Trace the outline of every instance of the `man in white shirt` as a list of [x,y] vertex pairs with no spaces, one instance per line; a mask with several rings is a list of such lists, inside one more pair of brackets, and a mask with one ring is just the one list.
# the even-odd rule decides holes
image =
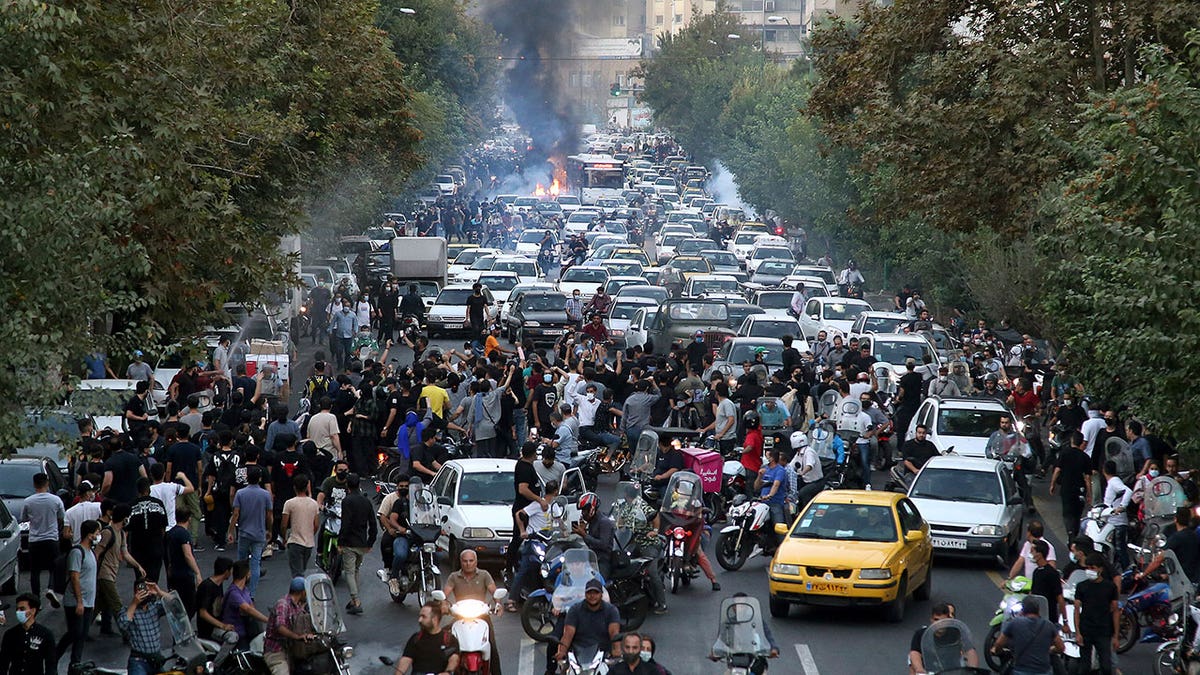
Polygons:
[[1087,411],[1087,418],[1083,423],[1080,430],[1084,438],[1085,444],[1084,451],[1090,457],[1094,457],[1093,450],[1100,431],[1106,427],[1102,411],[1097,409],[1091,409]]
[[1033,556],[1032,541],[1045,541],[1049,549],[1047,560],[1053,566],[1056,562],[1056,555],[1054,547],[1048,540],[1044,539],[1044,527],[1042,522],[1035,520],[1028,523],[1026,539],[1019,553],[1010,570],[1009,579],[1017,577],[1019,572],[1028,578],[1032,578],[1033,573],[1037,566]]
[[533,501],[520,511],[526,516],[526,524],[524,530],[526,536],[549,530],[550,522],[548,512],[550,504],[558,497],[559,485],[556,481],[545,484],[544,502],[546,507],[542,506],[543,502]]
[[339,429],[337,417],[331,413],[332,403],[330,397],[323,397],[320,402],[320,412],[310,418],[307,428],[308,440],[312,441],[318,449],[330,452],[336,460],[344,459],[340,445]]
[[814,448],[808,443],[805,435],[799,431],[793,433],[792,445],[796,453],[789,467],[789,476],[795,484],[794,494],[790,491],[789,499],[792,503],[792,515],[796,514],[806,506],[809,501],[824,488],[825,482],[820,460]]
[[1106,482],[1103,497],[1104,505],[1113,509],[1108,522],[1114,526],[1113,538],[1114,560],[1118,565],[1118,569],[1125,569],[1129,563],[1127,549],[1127,538],[1129,521],[1127,513],[1127,509],[1132,499],[1133,491],[1121,479],[1117,474],[1117,468],[1115,462],[1111,460],[1106,460],[1103,466],[1103,475]]
[[78,492],[79,501],[65,512],[64,519],[64,527],[69,529],[72,539],[72,545],[79,544],[80,540],[80,530],[82,523],[88,520],[98,520],[101,515],[101,503],[94,500],[98,488],[90,481],[85,479],[80,482]]
[[151,467],[151,475],[153,482],[150,488],[151,496],[161,501],[165,508],[168,522],[167,531],[176,526],[176,502],[178,497],[194,492],[194,486],[182,471],[176,473],[175,479],[182,481],[182,484],[175,482],[165,482],[165,464],[156,464]]
[[790,301],[790,307],[792,315],[798,317],[803,313],[804,306],[809,298],[803,282],[798,282],[794,293]]

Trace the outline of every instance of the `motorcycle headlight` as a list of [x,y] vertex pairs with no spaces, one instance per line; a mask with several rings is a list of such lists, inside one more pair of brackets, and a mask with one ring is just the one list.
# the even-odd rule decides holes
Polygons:
[[548,565],[542,564],[540,571],[542,578],[548,578],[550,573],[550,569]]
[[424,543],[422,549],[425,553],[435,553],[437,549],[437,545],[434,543]]
[[1002,536],[1004,533],[1004,527],[997,525],[976,525],[971,531],[972,534],[986,536]]
[[473,528],[469,527],[463,529],[463,538],[472,539],[489,539],[494,538],[495,534],[490,528]]
[[349,660],[353,658],[354,654],[354,647],[347,645],[341,648],[341,652],[343,660]]
[[774,574],[793,576],[798,576],[800,572],[800,565],[780,563],[773,563],[771,569]]
[[886,568],[865,568],[859,571],[859,578],[865,580],[884,580],[889,579],[893,576],[891,570]]

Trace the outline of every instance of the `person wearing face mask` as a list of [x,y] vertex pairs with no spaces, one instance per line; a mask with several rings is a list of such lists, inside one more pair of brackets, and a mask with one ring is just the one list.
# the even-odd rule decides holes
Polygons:
[[0,675],[55,675],[57,671],[57,656],[54,636],[48,628],[35,622],[40,611],[40,602],[36,596],[26,593],[17,597],[15,615],[17,624],[6,631],[0,641]]
[[376,311],[371,301],[369,294],[366,291],[359,293],[358,298],[354,305],[354,310],[357,316],[360,326],[364,325],[369,327],[373,319],[376,315]]
[[687,364],[691,371],[695,373],[703,372],[704,368],[703,363],[703,357],[711,351],[705,343],[703,331],[696,330],[693,336],[693,340],[687,346],[685,350],[687,359]]
[[1112,580],[1104,573],[1106,565],[1102,554],[1093,552],[1088,555],[1084,562],[1088,578],[1076,586],[1074,605],[1074,624],[1077,628],[1076,641],[1081,647],[1080,656],[1083,663],[1090,663],[1092,651],[1096,651],[1099,663],[1099,672],[1103,675],[1111,675],[1114,671],[1114,654],[1117,649],[1119,625],[1121,612],[1118,604],[1119,592]]
[[553,437],[554,431],[550,418],[560,401],[558,391],[553,383],[553,372],[545,371],[542,376],[541,382],[536,386],[530,399],[533,421],[533,428],[537,429],[542,437]]
[[[1145,492],[1153,480],[1161,475],[1161,472],[1158,461],[1149,458],[1138,474],[1133,489],[1132,501],[1139,510],[1144,500]],[[1135,423],[1131,421],[1131,425]]]
[[580,440],[586,442],[605,446],[610,454],[616,449],[620,442],[620,437],[604,429],[597,428],[595,423],[597,411],[603,403],[597,393],[597,384],[589,382],[586,386],[584,397],[577,399],[576,408],[580,426]]
[[578,327],[583,322],[583,315],[584,305],[579,291],[574,291],[571,297],[565,302],[565,314],[568,324]]
[[381,285],[377,303],[377,313],[379,321],[377,340],[382,343],[393,338],[396,313],[400,301],[399,288],[391,279]]
[[621,643],[621,661],[613,666],[609,672],[615,675],[658,675],[659,671],[643,659],[642,643],[641,636],[633,631],[624,633]]
[[928,396],[951,397],[958,397],[963,395],[956,382],[949,377],[949,369],[945,366],[940,366],[938,370],[938,374],[934,380],[929,383],[928,390]]
[[656,651],[656,644],[653,638],[647,633],[640,633],[642,646],[640,656],[643,662],[649,664],[653,669],[651,672],[655,675],[671,675],[670,671],[654,660],[654,655]]
[[91,625],[94,613],[97,589],[96,583],[97,563],[93,550],[94,545],[100,541],[100,523],[96,520],[86,520],[80,526],[80,541],[67,553],[67,586],[62,600],[66,629],[57,646],[57,655],[60,659],[70,646],[69,667],[81,662],[87,629]]
[[350,300],[346,299],[342,301],[340,309],[333,312],[330,319],[328,331],[330,335],[331,353],[338,363],[339,369],[347,369],[352,356],[352,343],[355,336],[359,331],[360,323],[358,315],[353,311]]

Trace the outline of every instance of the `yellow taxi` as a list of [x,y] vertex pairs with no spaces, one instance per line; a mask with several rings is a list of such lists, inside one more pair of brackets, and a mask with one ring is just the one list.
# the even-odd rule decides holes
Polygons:
[[881,491],[849,490],[826,490],[815,497],[790,527],[779,523],[775,531],[784,537],[771,562],[769,576],[769,608],[774,617],[786,617],[792,604],[827,606],[884,606],[889,621],[896,622],[903,620],[909,595],[920,600],[928,599],[932,589],[932,548],[928,526],[913,503],[903,494]]
[[656,263],[651,261],[643,249],[635,247],[622,247],[617,249],[610,255],[609,259],[616,260],[628,260],[638,262],[645,268],[653,267]]
[[712,268],[710,263],[707,259],[697,255],[680,255],[671,258],[666,267],[668,267],[679,272],[684,283],[693,276],[712,273]]

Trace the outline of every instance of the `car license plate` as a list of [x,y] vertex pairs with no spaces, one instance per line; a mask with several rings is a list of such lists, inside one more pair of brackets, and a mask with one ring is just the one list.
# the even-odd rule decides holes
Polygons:
[[564,331],[560,329],[547,329],[543,332],[547,335],[561,335]]
[[820,593],[841,593],[845,591],[845,586],[841,584],[824,582],[806,582],[806,590],[811,592]]
[[934,548],[941,548],[963,550],[967,550],[967,541],[963,539],[940,537],[931,537],[931,543]]
[[443,325],[445,329],[460,329],[463,327],[463,323],[447,323]]

